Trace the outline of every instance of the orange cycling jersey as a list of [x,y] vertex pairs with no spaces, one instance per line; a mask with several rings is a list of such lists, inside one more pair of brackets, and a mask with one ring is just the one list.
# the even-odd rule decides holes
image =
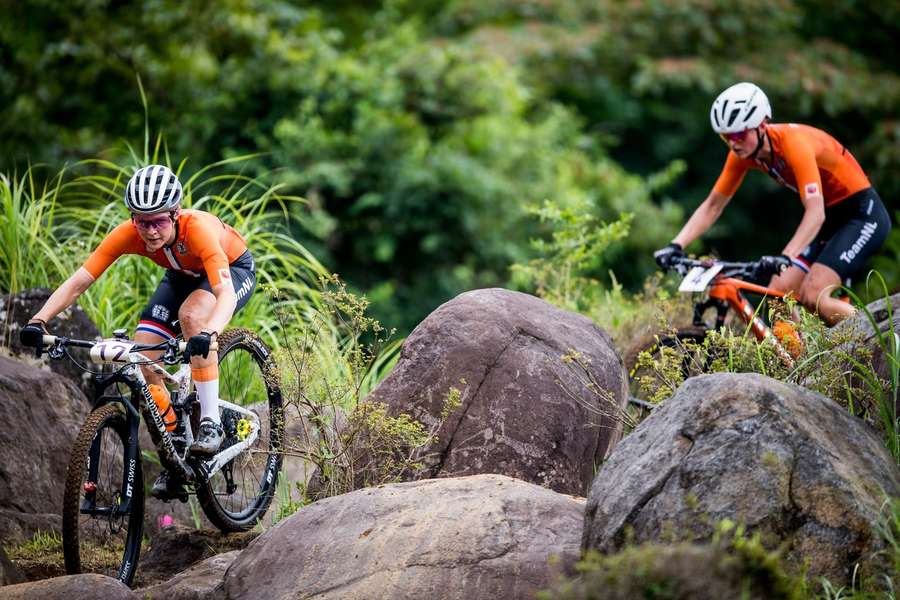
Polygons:
[[752,168],[765,172],[781,184],[799,193],[803,199],[811,195],[822,194],[826,206],[833,206],[853,194],[871,186],[867,177],[851,153],[829,134],[813,127],[795,124],[770,124],[765,128],[771,144],[772,154],[770,161],[755,159],[741,159],[730,150],[725,165],[713,190],[729,197],[734,195],[748,170]]
[[212,287],[224,280],[230,281],[229,265],[247,250],[246,242],[233,228],[225,224],[212,214],[198,210],[182,209],[177,219],[176,241],[154,252],[148,252],[132,220],[125,221],[108,234],[83,265],[90,275],[96,279],[119,257],[126,254],[134,254],[147,257],[163,267],[181,272],[194,277],[199,277],[204,269]]

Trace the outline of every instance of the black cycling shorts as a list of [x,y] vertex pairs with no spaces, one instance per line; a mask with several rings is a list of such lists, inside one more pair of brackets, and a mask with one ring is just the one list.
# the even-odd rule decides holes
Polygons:
[[[178,320],[178,310],[190,294],[197,289],[203,289],[211,292],[211,288],[207,275],[195,277],[169,268],[166,272],[156,290],[141,314],[137,330],[153,333],[167,339],[175,337],[182,332]],[[235,314],[247,303],[255,288],[256,282],[255,266],[251,253],[247,250],[228,266],[237,297]]]
[[824,264],[838,273],[842,281],[846,281],[862,269],[867,259],[874,255],[884,243],[891,229],[891,223],[889,215],[877,192],[870,187],[853,194],[837,204],[825,210],[825,221],[818,235],[813,241],[797,258],[808,267],[814,263]]

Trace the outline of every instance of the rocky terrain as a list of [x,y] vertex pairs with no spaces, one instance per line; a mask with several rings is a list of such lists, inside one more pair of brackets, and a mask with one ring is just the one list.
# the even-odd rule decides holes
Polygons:
[[[90,407],[76,379],[41,367],[32,359],[0,358],[0,412],[9,426],[0,429],[0,530],[7,553],[0,551],[0,598],[208,599],[275,598],[527,598],[556,586],[588,551],[611,555],[646,542],[666,545],[658,555],[671,565],[709,561],[718,522],[740,522],[769,548],[780,548],[787,570],[824,576],[837,585],[848,585],[856,572],[873,572],[884,543],[875,528],[885,497],[900,497],[900,471],[875,430],[832,400],[798,386],[754,374],[716,374],[692,378],[625,438],[614,413],[627,405],[626,372],[608,336],[588,320],[524,294],[494,289],[465,293],[437,309],[406,340],[398,365],[369,397],[427,423],[436,422],[449,387],[460,387],[462,407],[444,422],[427,469],[414,480],[361,489],[310,503],[277,523],[246,534],[225,535],[207,528],[195,529],[186,506],[148,500],[148,545],[143,551],[134,590],[101,575],[64,575],[6,556],[39,531],[57,531],[67,450]],[[562,355],[578,351],[602,389],[586,390]],[[300,462],[290,469],[292,479],[310,476]],[[734,572],[723,567],[716,589]],[[174,524],[159,528],[164,513]],[[633,569],[623,577],[641,577]]]

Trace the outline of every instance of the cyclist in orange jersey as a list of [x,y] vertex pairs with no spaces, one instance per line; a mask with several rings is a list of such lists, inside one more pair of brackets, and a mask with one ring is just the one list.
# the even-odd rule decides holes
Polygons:
[[670,244],[653,254],[659,265],[667,269],[673,257],[683,255],[683,249],[709,229],[717,220],[750,169],[760,170],[799,194],[805,212],[794,234],[784,247],[781,256],[763,257],[763,261],[775,274],[769,285],[780,291],[793,293],[803,305],[832,325],[852,314],[855,309],[849,304],[832,297],[832,292],[863,267],[864,262],[883,245],[891,228],[890,217],[879,196],[850,151],[824,131],[806,125],[770,123],[772,111],[765,93],[753,83],[743,82],[727,88],[713,103],[710,116],[712,126],[729,148],[724,168],[708,197],[700,205]]
[[[210,351],[210,346],[235,313],[247,303],[256,285],[255,265],[244,239],[232,228],[205,211],[181,209],[182,187],[176,175],[164,165],[151,165],[137,171],[125,188],[125,203],[132,217],[113,229],[78,270],[56,290],[20,333],[23,345],[39,346],[48,322],[68,307],[120,256],[130,254],[145,256],[168,270],[141,315],[133,341],[142,344],[157,344],[182,333],[186,340],[201,416],[197,439],[191,447],[191,452],[208,455],[217,452],[223,439],[218,403],[218,370],[216,353]],[[169,482],[167,473],[163,472],[150,493],[168,500],[178,494],[179,482]],[[164,387],[161,376],[146,368],[144,374],[148,382]],[[144,353],[153,359],[160,351]]]

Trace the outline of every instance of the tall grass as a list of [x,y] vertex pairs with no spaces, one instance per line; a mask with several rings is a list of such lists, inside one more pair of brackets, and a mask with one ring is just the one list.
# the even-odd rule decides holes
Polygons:
[[[105,160],[88,160],[37,183],[39,174],[32,168],[20,179],[0,175],[0,199],[4,215],[0,227],[0,286],[5,294],[36,286],[55,287],[76,270],[109,231],[129,216],[121,200],[127,180],[144,164],[161,161],[159,144],[145,161],[124,165]],[[184,179],[184,207],[209,211],[237,229],[246,238],[258,266],[260,290],[231,324],[256,329],[273,341],[275,320],[273,302],[266,298],[264,288],[273,286],[282,290],[283,308],[295,319],[306,320],[323,306],[316,280],[329,274],[323,265],[289,234],[290,206],[303,204],[302,198],[280,194],[277,186],[267,185],[256,179],[227,171],[250,157],[236,157],[207,166]],[[78,301],[103,333],[119,327],[131,328],[164,271],[143,257],[121,257]]]
[[58,244],[57,235],[67,228],[65,211],[60,210],[59,195],[64,176],[64,171],[42,182],[36,181],[35,170],[30,168],[21,176],[0,174],[0,253],[0,292],[8,293],[31,287],[48,287],[56,284],[73,270],[77,263],[79,252],[71,246]]
[[851,361],[854,373],[875,399],[875,407],[880,428],[885,433],[886,443],[896,463],[900,466],[900,415],[898,415],[898,401],[900,401],[900,332],[896,331],[891,301],[886,282],[880,274],[872,271],[867,279],[867,289],[875,280],[879,283],[884,301],[886,312],[887,331],[882,331],[874,315],[852,290],[847,290],[854,302],[859,306],[873,334],[872,338],[882,353],[887,371],[887,382],[883,381],[871,363]]

